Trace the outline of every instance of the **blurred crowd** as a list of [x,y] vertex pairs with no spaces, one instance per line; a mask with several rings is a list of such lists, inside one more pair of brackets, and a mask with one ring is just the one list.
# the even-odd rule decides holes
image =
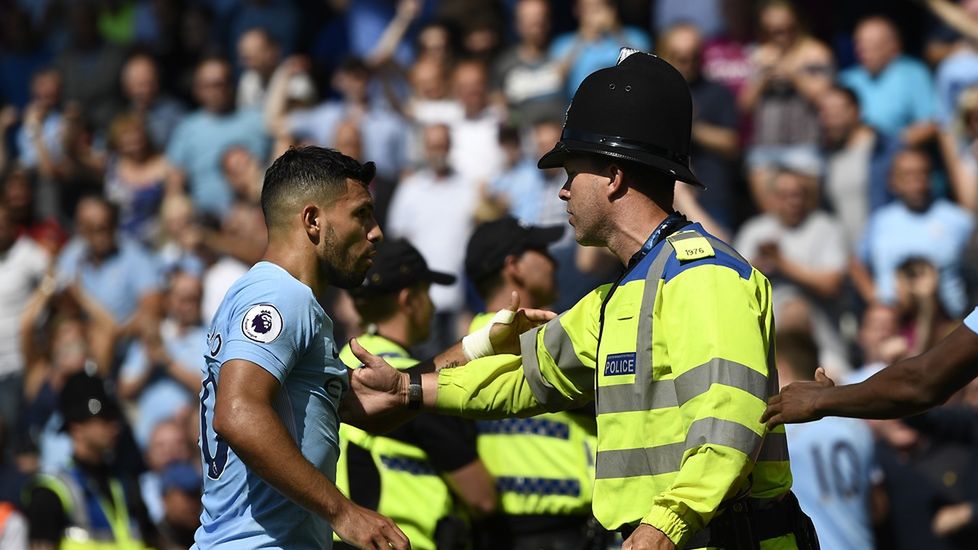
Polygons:
[[[509,214],[528,225],[566,225],[566,212],[556,193],[566,180],[563,170],[537,170],[536,162],[560,137],[563,114],[576,87],[591,71],[614,64],[621,46],[657,53],[687,78],[694,104],[692,169],[709,189],[677,188],[677,208],[732,244],[774,283],[781,379],[808,379],[819,364],[838,382],[857,379],[935,344],[978,302],[978,1],[861,2],[708,0],[0,0],[0,518],[0,547],[21,532],[51,538],[50,527],[26,520],[22,490],[36,472],[57,472],[82,455],[103,456],[134,481],[140,523],[166,545],[187,548],[200,513],[199,399],[206,327],[224,293],[263,253],[266,236],[259,201],[264,168],[290,145],[321,144],[378,166],[371,188],[384,235],[411,240],[434,270],[459,275],[456,285],[432,288],[434,336],[416,352],[421,357],[456,341],[484,306],[464,276],[465,244],[476,225]],[[978,388],[971,388],[942,409],[914,420],[848,424],[829,432],[848,436],[825,457],[789,439],[799,496],[828,548],[974,548],[978,532]],[[579,248],[568,231],[549,251],[557,261],[558,312],[618,273],[615,261],[600,250]],[[349,297],[337,291],[327,306],[340,341],[364,330]],[[90,430],[74,408],[79,399],[119,408],[107,425]],[[857,513],[815,515],[810,508],[842,502]],[[70,382],[81,374],[98,380],[105,393]]]

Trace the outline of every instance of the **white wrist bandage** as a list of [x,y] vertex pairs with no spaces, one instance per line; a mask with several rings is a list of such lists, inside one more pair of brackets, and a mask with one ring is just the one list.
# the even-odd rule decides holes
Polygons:
[[462,340],[462,346],[464,355],[468,361],[495,354],[490,338],[490,332],[493,326],[497,324],[508,325],[512,323],[515,317],[515,312],[505,309],[498,311],[487,325],[480,329],[466,336]]

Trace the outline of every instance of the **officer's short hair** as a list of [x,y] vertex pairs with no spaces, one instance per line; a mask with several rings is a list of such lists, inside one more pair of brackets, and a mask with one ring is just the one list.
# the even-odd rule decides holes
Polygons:
[[277,222],[280,216],[289,213],[281,211],[295,206],[296,203],[313,198],[330,202],[345,191],[347,178],[367,186],[373,178],[376,169],[371,162],[363,164],[352,158],[332,149],[313,146],[290,148],[275,161],[266,171],[262,187],[261,204],[266,223],[270,227]]
[[776,354],[779,359],[787,363],[791,370],[791,374],[798,380],[814,380],[814,374],[818,366],[818,347],[812,335],[807,332],[796,330],[778,332],[776,336]]
[[[620,166],[631,181],[641,182],[634,188],[650,196],[673,196],[676,178],[674,175],[670,175],[660,170],[638,162],[597,154],[590,154],[592,165],[596,170],[603,170],[613,163]],[[672,200],[668,200],[671,207]]]
[[[383,322],[391,318],[397,313],[399,306],[398,301],[398,297],[402,289],[398,289],[383,294],[375,295],[359,295],[354,294],[352,298],[354,306],[361,319],[361,324],[366,325]],[[426,291],[428,283],[422,282],[407,288],[413,292]]]

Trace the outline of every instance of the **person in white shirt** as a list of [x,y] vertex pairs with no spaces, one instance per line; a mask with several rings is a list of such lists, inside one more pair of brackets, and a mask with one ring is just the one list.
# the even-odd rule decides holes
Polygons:
[[437,328],[433,333],[440,340],[451,343],[457,340],[456,316],[464,306],[464,289],[461,283],[464,267],[464,257],[467,241],[474,226],[474,215],[480,193],[476,183],[461,173],[454,171],[448,159],[452,141],[449,129],[446,125],[434,125],[424,128],[423,139],[425,154],[425,167],[400,182],[391,202],[385,232],[392,238],[405,238],[416,246],[432,269],[454,275],[460,280],[450,286],[439,285],[431,289],[431,297],[436,309],[435,323]]

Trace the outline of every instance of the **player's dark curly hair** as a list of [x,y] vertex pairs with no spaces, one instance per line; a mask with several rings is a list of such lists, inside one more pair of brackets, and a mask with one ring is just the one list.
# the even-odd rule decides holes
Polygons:
[[300,147],[291,148],[274,161],[265,174],[261,197],[261,206],[266,222],[270,227],[297,201],[307,200],[312,197],[328,200],[345,190],[345,183],[347,179],[355,180],[366,186],[371,182],[375,174],[375,166],[373,162],[362,163],[333,149],[313,146]]

